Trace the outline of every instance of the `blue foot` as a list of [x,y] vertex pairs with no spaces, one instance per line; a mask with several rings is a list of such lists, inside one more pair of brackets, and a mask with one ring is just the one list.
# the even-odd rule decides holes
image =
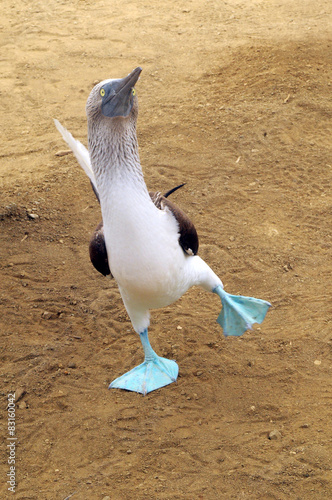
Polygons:
[[213,291],[218,294],[222,302],[222,310],[217,319],[217,321],[223,329],[224,336],[241,336],[246,330],[251,329],[254,323],[262,323],[271,304],[268,302],[263,300],[250,297],[239,296],[231,295],[224,291],[222,287],[218,286]]
[[177,362],[160,357],[154,352],[149,343],[147,329],[140,336],[145,354],[145,361],[141,364],[113,381],[108,388],[118,388],[145,394],[176,381],[178,374],[178,367]]

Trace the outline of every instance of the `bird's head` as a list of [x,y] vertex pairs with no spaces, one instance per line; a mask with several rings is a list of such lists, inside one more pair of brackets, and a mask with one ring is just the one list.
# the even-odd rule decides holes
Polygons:
[[139,66],[123,79],[113,79],[105,80],[97,84],[92,90],[88,98],[86,106],[86,111],[88,119],[94,120],[97,118],[111,119],[120,117],[127,118],[132,115],[137,115],[137,101],[136,92],[134,87],[142,70]]

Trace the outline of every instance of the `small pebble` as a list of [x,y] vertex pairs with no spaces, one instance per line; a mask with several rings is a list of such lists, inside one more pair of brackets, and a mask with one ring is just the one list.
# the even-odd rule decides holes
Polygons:
[[270,440],[277,440],[281,439],[281,434],[278,430],[274,430],[269,433],[268,438]]
[[29,213],[27,214],[29,219],[35,220],[39,218],[39,216],[37,214],[33,213]]
[[55,152],[55,156],[61,157],[72,153],[72,151],[70,150],[62,150],[58,151],[56,154]]
[[52,313],[48,311],[44,311],[42,315],[43,318],[46,319],[51,319],[52,315]]
[[21,399],[22,399],[25,394],[26,394],[26,390],[23,388],[19,388],[15,390],[15,395],[16,403]]
[[321,360],[316,360],[315,359],[314,364],[318,366],[321,365]]

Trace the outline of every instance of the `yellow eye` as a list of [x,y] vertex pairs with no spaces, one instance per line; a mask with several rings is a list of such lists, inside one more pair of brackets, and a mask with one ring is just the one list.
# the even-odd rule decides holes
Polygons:
[[132,91],[132,95],[135,96],[136,95],[136,91],[133,87]]
[[100,94],[103,98],[105,95],[105,91],[103,87],[100,91]]

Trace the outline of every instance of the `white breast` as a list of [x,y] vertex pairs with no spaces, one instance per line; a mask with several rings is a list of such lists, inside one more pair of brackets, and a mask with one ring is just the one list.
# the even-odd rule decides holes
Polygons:
[[187,257],[184,253],[178,242],[179,237],[177,221],[169,211],[160,210],[156,208],[152,201],[132,186],[128,185],[116,193],[114,189],[106,201],[102,204],[105,238],[110,267],[123,295],[124,300],[135,301],[147,309],[158,308],[169,304],[181,296],[190,286],[184,272]]

